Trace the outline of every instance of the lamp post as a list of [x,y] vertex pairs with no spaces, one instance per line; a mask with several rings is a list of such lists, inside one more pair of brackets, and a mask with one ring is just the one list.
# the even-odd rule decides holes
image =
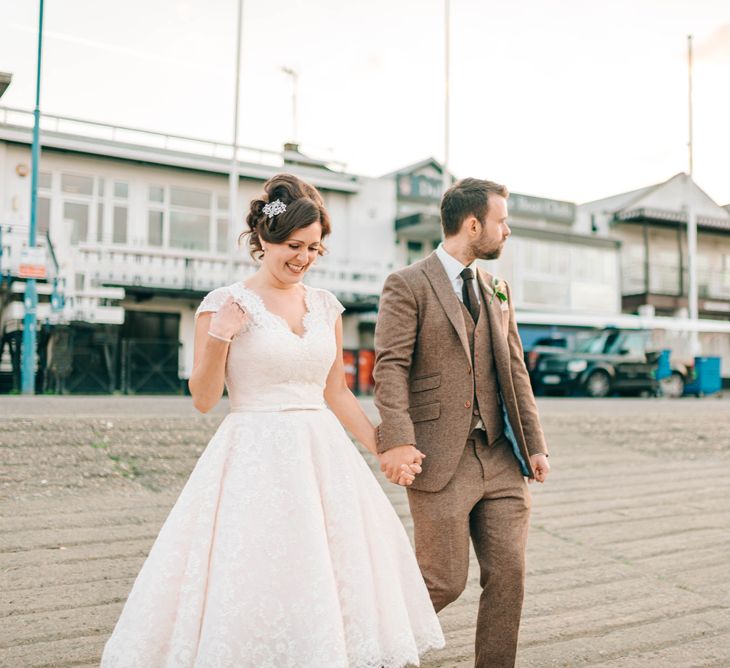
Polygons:
[[[688,283],[688,316],[695,326],[699,316],[698,307],[697,258],[697,218],[691,203],[693,179],[693,97],[692,74],[692,36],[688,34],[688,158],[687,199],[687,219]],[[693,356],[700,355],[699,332],[693,327],[690,333],[690,343]]]
[[297,120],[297,106],[298,84],[298,72],[292,68],[286,67],[285,66],[280,69],[292,78],[293,89],[292,92],[292,137],[291,142],[296,145],[298,143]]
[[227,280],[231,283],[234,279],[235,267],[235,259],[237,244],[237,209],[239,184],[238,161],[238,126],[239,104],[240,72],[241,33],[243,6],[243,0],[238,0],[236,50],[233,133],[232,140],[232,155],[229,173],[229,210]]
[[[22,354],[21,363],[21,390],[23,394],[34,394],[35,385],[36,318],[37,298],[36,282],[34,278],[26,278],[24,301],[25,311],[23,326]],[[39,140],[41,63],[44,1],[40,0],[39,5],[38,49],[33,138],[32,149],[32,168],[31,185],[30,218],[28,248],[32,251],[36,245],[37,197],[38,175],[40,152]]]

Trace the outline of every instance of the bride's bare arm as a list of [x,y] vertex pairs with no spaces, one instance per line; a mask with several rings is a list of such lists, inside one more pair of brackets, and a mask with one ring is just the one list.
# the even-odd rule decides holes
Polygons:
[[337,349],[337,354],[328,376],[324,392],[325,400],[332,411],[348,431],[366,448],[372,453],[377,455],[375,429],[357,399],[350,390],[347,385],[342,352],[342,318],[338,317],[335,326]]
[[[336,358],[330,370],[325,387],[324,396],[329,407],[346,429],[365,447],[372,453],[377,456],[376,441],[376,431],[357,399],[347,386],[342,351],[342,320],[340,316],[335,325],[337,348]],[[397,483],[401,485],[411,485],[416,474],[421,472],[421,468],[418,464],[414,464],[409,467],[404,466],[398,477]]]
[[208,312],[201,313],[197,319],[195,327],[194,357],[193,368],[189,381],[189,387],[195,408],[204,414],[212,409],[220,399],[224,391],[225,368],[229,345],[224,339],[231,339],[242,327],[248,317],[238,305],[229,297],[215,314]]

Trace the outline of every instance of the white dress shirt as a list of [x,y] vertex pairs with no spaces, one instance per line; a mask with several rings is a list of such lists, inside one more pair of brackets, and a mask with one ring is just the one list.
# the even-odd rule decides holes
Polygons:
[[[463,295],[462,291],[463,285],[463,280],[460,274],[467,267],[458,260],[449,254],[443,247],[441,242],[435,251],[445,270],[455,292],[459,300],[463,303]],[[485,426],[480,418],[475,428],[485,430]],[[479,287],[475,285],[475,292],[479,303],[481,299]],[[469,266],[474,273],[476,282],[476,273],[475,262],[472,262]]]
[[[463,280],[460,274],[467,267],[458,260],[452,256],[446,251],[441,242],[435,251],[437,256],[443,265],[449,279],[458,298],[463,304]],[[480,291],[478,285],[475,285],[475,291],[479,304],[481,299]],[[468,265],[472,270],[476,281],[476,272],[475,261]]]

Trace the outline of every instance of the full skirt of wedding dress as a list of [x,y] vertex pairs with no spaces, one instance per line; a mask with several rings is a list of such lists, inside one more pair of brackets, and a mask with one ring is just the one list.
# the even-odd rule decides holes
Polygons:
[[395,668],[418,663],[420,653],[443,645],[442,633],[404,528],[372,472],[333,414],[326,410],[229,413],[202,454],[162,528],[138,576],[102,658],[102,667],[186,668]]

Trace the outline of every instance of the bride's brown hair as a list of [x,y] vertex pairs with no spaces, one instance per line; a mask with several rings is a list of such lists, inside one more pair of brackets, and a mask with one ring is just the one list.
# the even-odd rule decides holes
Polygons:
[[[316,188],[293,175],[284,173],[274,176],[264,184],[264,194],[260,197],[252,200],[246,220],[249,230],[240,235],[239,241],[247,236],[250,254],[257,260],[263,255],[261,240],[274,244],[280,244],[286,241],[295,230],[306,227],[318,221],[322,228],[322,241],[331,232],[330,219],[322,197]],[[270,218],[263,210],[266,205],[277,200],[286,205],[286,210]],[[320,243],[319,254],[324,254],[325,250],[324,245]]]

